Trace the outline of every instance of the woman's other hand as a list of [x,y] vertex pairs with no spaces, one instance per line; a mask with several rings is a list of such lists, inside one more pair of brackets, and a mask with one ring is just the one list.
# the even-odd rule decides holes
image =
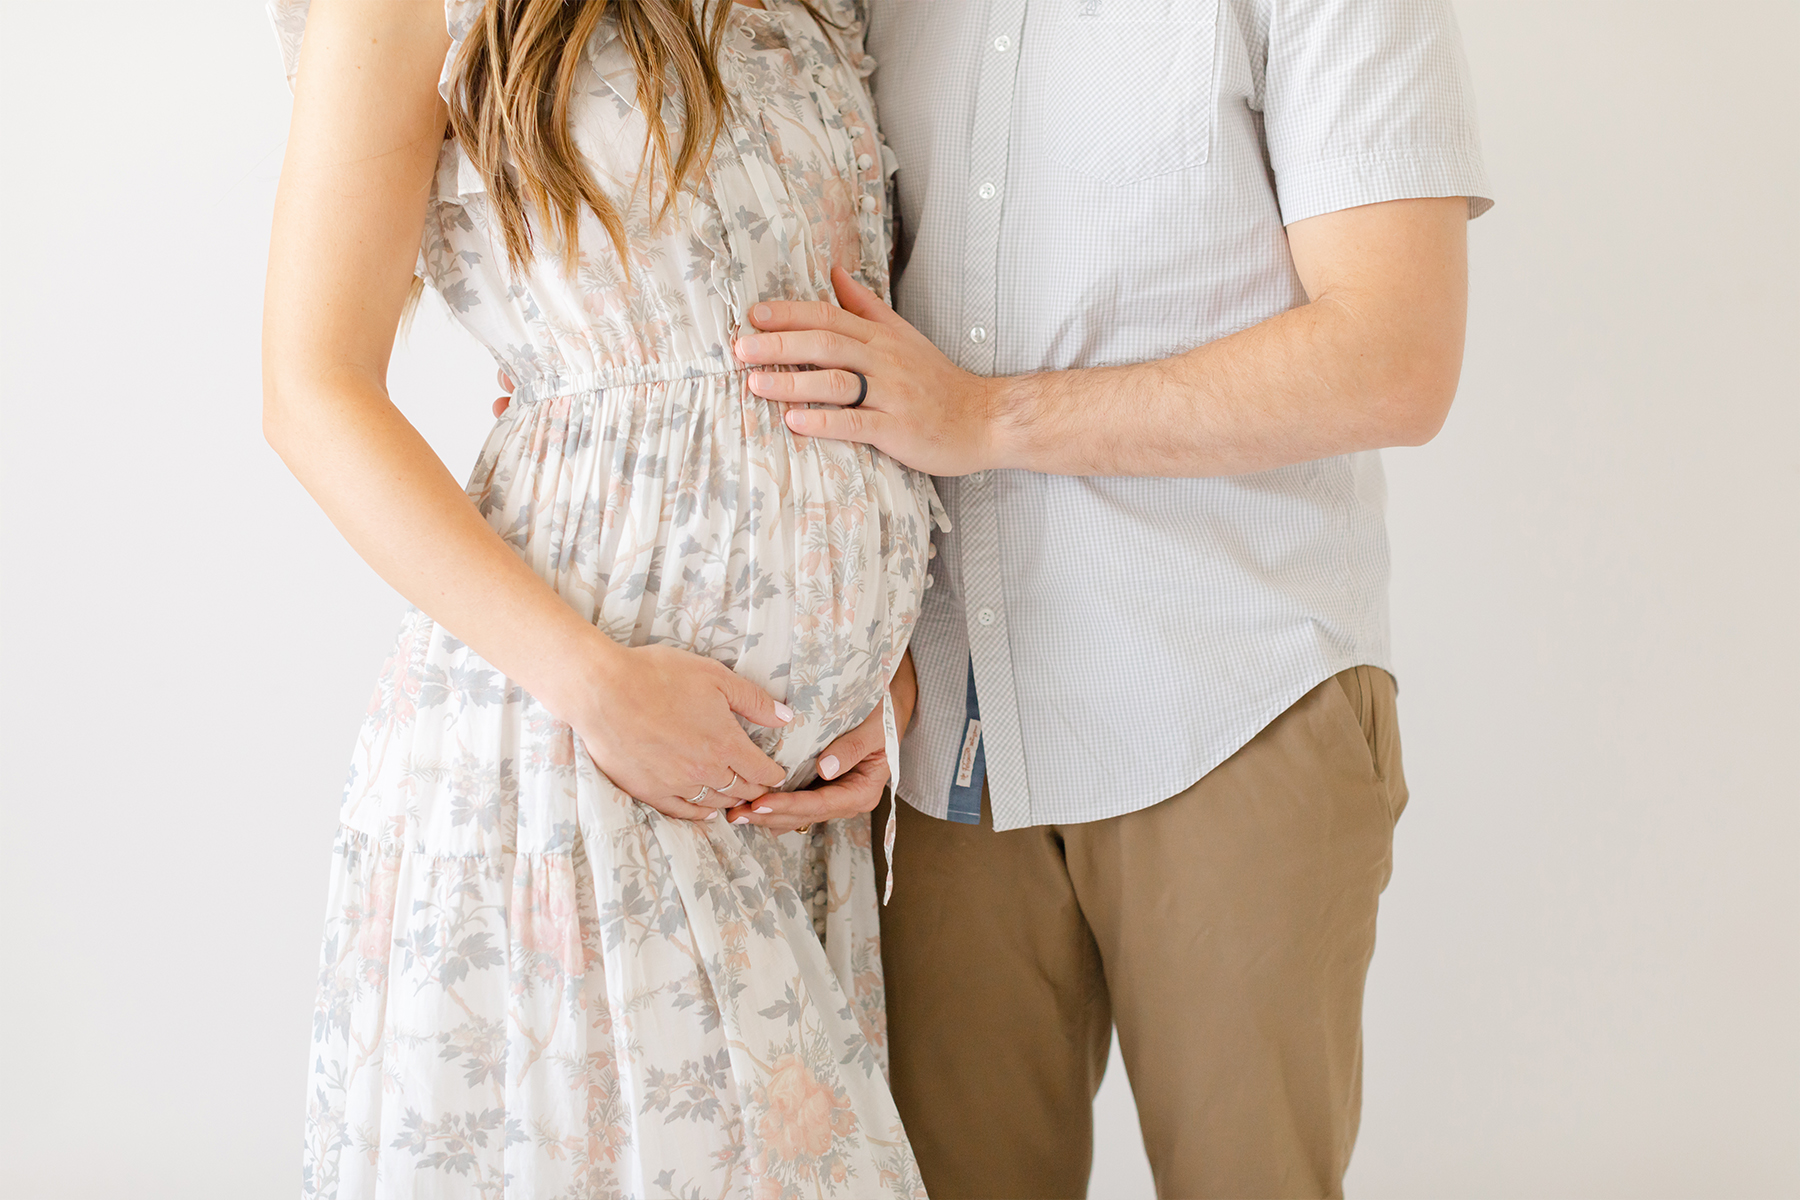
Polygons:
[[713,659],[671,646],[623,647],[598,632],[586,667],[545,702],[579,734],[597,766],[622,790],[666,815],[689,820],[706,819],[735,804],[756,799],[785,780],[785,770],[757,748],[736,719],[739,715],[762,727],[779,728],[793,720],[793,711]]
[[[875,809],[891,776],[887,759],[881,707],[877,707],[863,722],[828,745],[819,757],[821,782],[800,792],[772,793],[730,809],[725,816],[733,823],[756,824],[782,834],[817,822],[848,817]],[[890,685],[898,731],[904,735],[916,705],[917,681],[909,650],[901,662]]]

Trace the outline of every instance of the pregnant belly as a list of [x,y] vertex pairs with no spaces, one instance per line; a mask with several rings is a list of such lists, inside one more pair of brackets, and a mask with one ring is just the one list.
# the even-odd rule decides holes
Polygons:
[[752,728],[752,736],[790,772],[789,787],[811,781],[813,758],[830,740],[872,712],[906,643],[919,607],[929,529],[928,484],[867,447],[793,437],[774,406],[749,394],[736,372],[537,400],[513,407],[489,437],[468,489],[491,525],[579,612],[624,645],[671,644],[716,658],[793,707],[797,719],[780,732]]

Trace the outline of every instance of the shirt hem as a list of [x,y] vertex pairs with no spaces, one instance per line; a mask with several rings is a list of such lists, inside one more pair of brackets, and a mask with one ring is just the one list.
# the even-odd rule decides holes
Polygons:
[[[1127,815],[1153,807],[1186,792],[1246,745],[1311,691],[1343,671],[1358,666],[1372,666],[1394,676],[1391,666],[1385,662],[1350,655],[1338,665],[1330,665],[1314,678],[1312,671],[1302,678],[1312,679],[1289,694],[1283,692],[1258,716],[1252,730],[1228,749],[1203,762],[1197,769],[1191,765],[1172,772],[1167,776],[1132,788],[1129,797],[1078,815],[1039,811],[1034,805],[1026,821],[1007,824],[995,817],[992,824],[994,832],[1036,827],[1085,824]],[[948,796],[940,812],[933,812],[910,793],[915,789],[903,787],[898,790],[899,797],[911,808],[926,816],[948,821]]]

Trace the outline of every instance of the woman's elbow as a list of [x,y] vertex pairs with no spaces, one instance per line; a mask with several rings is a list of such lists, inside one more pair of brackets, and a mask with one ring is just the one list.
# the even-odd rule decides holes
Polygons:
[[266,442],[280,455],[287,441],[290,424],[290,407],[288,395],[277,376],[265,366],[263,380],[261,414],[262,432]]
[[261,424],[265,441],[285,460],[296,443],[306,418],[309,403],[316,402],[318,391],[317,381],[283,368],[279,362],[265,356],[262,384]]

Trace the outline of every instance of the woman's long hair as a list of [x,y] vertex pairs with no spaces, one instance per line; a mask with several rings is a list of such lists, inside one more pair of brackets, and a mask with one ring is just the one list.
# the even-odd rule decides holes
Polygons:
[[[704,170],[724,119],[728,100],[717,63],[731,0],[489,0],[456,55],[449,99],[450,128],[485,183],[513,267],[520,268],[534,255],[533,215],[572,273],[578,260],[576,233],[581,208],[592,210],[627,265],[626,232],[621,213],[584,167],[569,124],[571,97],[585,48],[599,23],[611,12],[636,68],[638,108],[649,126],[639,182],[661,196],[654,215],[659,224],[679,190]],[[679,142],[674,144],[662,113],[670,99],[680,108]],[[811,4],[805,5],[815,18],[827,23]]]

